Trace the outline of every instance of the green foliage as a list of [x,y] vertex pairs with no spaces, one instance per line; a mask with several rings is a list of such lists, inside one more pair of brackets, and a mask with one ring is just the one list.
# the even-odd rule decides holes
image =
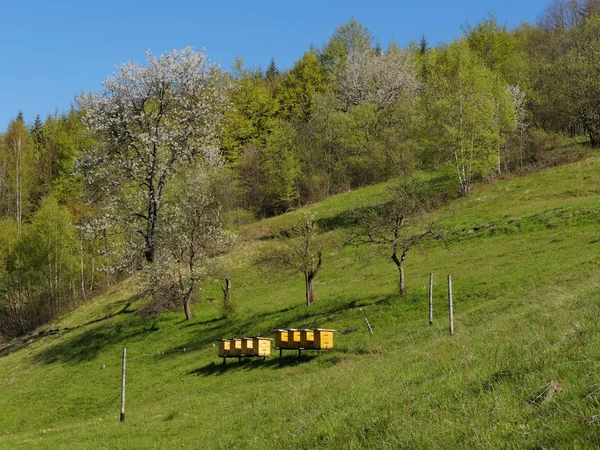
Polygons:
[[600,82],[598,75],[600,68],[600,16],[588,19],[581,29],[571,31],[575,44],[566,53],[562,54],[550,68],[552,75],[549,88],[553,90],[546,95],[554,103],[559,110],[561,122],[568,126],[575,128],[580,128],[589,135],[592,145],[598,145],[600,141]]
[[282,110],[281,114],[283,118],[288,119],[298,118],[302,120],[306,120],[312,115],[314,108],[313,98],[315,94],[322,93],[327,90],[327,79],[325,71],[316,54],[311,51],[307,51],[294,65],[292,69],[286,74],[282,81],[281,88],[278,94],[278,99],[281,105]]
[[268,190],[273,199],[273,206],[279,211],[284,211],[292,207],[299,198],[298,181],[300,174],[300,167],[297,158],[297,142],[296,131],[290,123],[282,121],[269,137],[264,155],[264,162],[267,176]]
[[432,52],[430,58],[428,85],[423,101],[426,119],[423,142],[428,150],[431,161],[448,165],[448,170],[453,170],[462,194],[466,195],[470,192],[472,181],[478,178],[487,178],[492,174],[499,161],[495,150],[501,145],[503,137],[501,133],[502,128],[509,127],[511,121],[510,106],[510,98],[497,76],[485,66],[471,50],[467,43],[461,40],[453,43],[445,49]]
[[479,56],[488,68],[499,75],[507,84],[516,85],[526,89],[529,83],[529,65],[525,53],[520,47],[514,34],[509,31],[506,24],[498,24],[496,16],[491,13],[487,19],[483,20],[473,27],[468,25],[463,29],[468,45],[475,54]]
[[75,290],[75,284],[78,280],[80,251],[76,231],[69,212],[52,197],[46,197],[37,211],[32,215],[31,223],[20,230],[16,221],[3,221],[2,226],[5,236],[0,245],[2,295],[0,301],[0,333],[9,336],[15,336],[38,326],[75,305],[78,295]]
[[233,108],[227,112],[226,123],[222,140],[222,150],[226,159],[231,162],[236,162],[241,150],[249,144],[264,145],[268,136],[277,123],[276,118],[279,108],[279,104],[263,79],[255,73],[243,70],[241,74],[234,82],[234,89],[231,97]]
[[374,39],[370,31],[362,24],[352,17],[349,22],[337,27],[327,43],[319,52],[319,58],[324,67],[331,73],[343,67],[348,57],[355,53],[360,53],[372,49]]
[[46,196],[43,200],[39,210],[32,217],[31,224],[27,227],[16,250],[23,265],[24,276],[32,288],[45,286],[48,295],[60,301],[72,293],[73,283],[77,276],[79,247],[76,230],[73,225],[71,216],[67,209],[60,206],[55,198]]

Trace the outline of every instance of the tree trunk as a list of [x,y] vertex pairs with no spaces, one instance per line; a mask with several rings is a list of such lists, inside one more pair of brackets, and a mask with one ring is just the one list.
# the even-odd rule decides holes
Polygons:
[[147,236],[146,238],[145,236],[145,244],[144,255],[147,262],[152,263],[154,262],[155,256],[155,248],[152,237]]
[[598,145],[598,143],[599,143],[595,133],[591,132],[589,132],[590,141],[592,146],[594,147]]
[[223,300],[223,312],[225,317],[229,316],[233,311],[233,309],[231,305],[230,294],[231,286],[231,282],[229,278],[225,278],[226,286],[222,287],[223,295],[224,295]]
[[160,203],[160,197],[152,186],[149,191],[149,195],[148,206],[146,231],[144,235],[145,243],[144,255],[147,262],[151,263],[155,261],[156,239],[156,228],[158,220],[159,207]]
[[186,316],[186,320],[191,320],[192,318],[191,305],[191,301],[192,293],[193,292],[189,291],[185,294],[184,299],[184,311]]
[[402,262],[398,268],[399,270],[399,294],[400,296],[404,296],[406,295],[405,286],[405,280],[403,267]]
[[406,258],[407,250],[404,250],[400,258],[399,259],[395,250],[392,255],[392,259],[396,265],[398,269],[399,273],[398,292],[401,297],[406,295],[405,284],[405,278],[404,273],[403,264]]
[[306,288],[306,296],[307,306],[310,306],[316,299],[314,287],[314,281],[315,275],[313,272],[309,272],[305,274]]

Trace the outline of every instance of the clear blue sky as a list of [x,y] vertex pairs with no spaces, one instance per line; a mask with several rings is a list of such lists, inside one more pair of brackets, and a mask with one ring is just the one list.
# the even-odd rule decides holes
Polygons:
[[190,45],[197,49],[205,47],[211,59],[221,61],[223,68],[229,68],[235,57],[242,57],[248,66],[266,66],[272,56],[279,68],[290,67],[312,43],[322,45],[337,27],[353,16],[369,28],[372,33],[384,46],[394,37],[401,46],[425,33],[430,44],[451,40],[461,33],[460,26],[467,22],[474,24],[491,12],[512,28],[524,21],[534,22],[550,0],[459,1],[445,2],[440,0],[418,1],[346,0],[254,1],[160,1],[148,0],[143,2],[106,0],[101,2],[32,0],[20,2],[3,2],[0,15],[0,132],[4,131],[10,120],[22,109],[28,124],[39,114],[44,118],[49,113],[66,111],[77,95],[84,91],[99,89],[102,81],[115,70],[115,66],[130,60],[143,62],[147,48],[156,54]]

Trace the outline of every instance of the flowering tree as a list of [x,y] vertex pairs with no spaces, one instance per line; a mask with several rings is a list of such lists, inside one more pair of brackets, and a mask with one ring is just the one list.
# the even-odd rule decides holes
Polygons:
[[159,264],[152,264],[147,270],[149,289],[153,296],[154,306],[160,311],[182,305],[187,321],[192,318],[192,303],[205,280],[218,271],[219,264],[215,257],[228,251],[233,243],[235,236],[224,229],[221,212],[223,202],[215,192],[215,183],[220,181],[216,169],[206,170],[200,167],[190,167],[175,180],[167,196],[170,201],[165,204],[164,215],[165,219],[158,236],[159,248],[157,253]]
[[228,106],[227,88],[218,66],[210,62],[204,51],[198,52],[189,47],[181,50],[174,50],[157,58],[148,51],[146,65],[129,62],[119,67],[117,73],[103,81],[104,89],[80,96],[79,101],[85,112],[84,121],[99,144],[85,151],[79,163],[88,183],[98,189],[108,211],[113,212],[115,217],[132,226],[144,239],[144,258],[150,263],[155,260],[157,234],[161,224],[161,213],[165,189],[182,168],[199,161],[210,166],[219,158],[217,144],[223,116]]
[[346,62],[337,75],[338,89],[338,95],[347,107],[358,105],[366,102],[374,104],[380,108],[384,108],[394,103],[399,96],[404,95],[411,97],[415,96],[419,89],[416,62],[412,52],[408,50],[399,50],[391,48],[386,54],[370,49],[350,53]]

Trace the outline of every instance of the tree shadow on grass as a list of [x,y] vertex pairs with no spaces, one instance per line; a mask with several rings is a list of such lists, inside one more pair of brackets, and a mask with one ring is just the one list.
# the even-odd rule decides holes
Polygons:
[[106,323],[85,331],[52,346],[36,354],[33,359],[36,363],[49,364],[58,362],[70,364],[76,364],[94,359],[104,348],[116,345],[122,342],[130,342],[133,340],[142,340],[154,332],[159,330],[156,320],[150,326],[146,325],[146,321],[141,318],[136,321],[138,323],[116,324]]
[[[272,330],[276,329],[295,328],[299,329],[306,328],[319,328],[334,320],[339,316],[351,310],[380,302],[390,301],[387,296],[383,299],[379,296],[372,296],[335,304],[330,308],[308,308],[302,305],[293,306],[270,312],[264,312],[243,320],[235,317],[222,321],[210,323],[199,332],[193,335],[186,341],[166,352],[179,352],[186,348],[196,348],[208,346],[222,339],[229,338],[239,338],[253,336],[272,336]],[[198,324],[190,324],[183,327],[194,326]]]
[[312,354],[305,354],[301,356],[287,355],[280,357],[272,357],[265,360],[252,358],[243,358],[239,361],[235,358],[229,358],[225,364],[213,362],[190,372],[189,375],[208,376],[218,376],[227,373],[260,369],[276,369],[295,366],[312,361],[318,355]]
[[121,302],[125,304],[123,308],[116,312],[97,319],[92,320],[78,326],[53,329],[39,331],[38,333],[28,335],[13,339],[4,345],[0,346],[0,358],[7,356],[36,342],[48,336],[63,334],[114,318],[121,315],[134,313],[136,310],[129,310],[129,308],[136,299],[135,296],[127,301]]
[[19,338],[15,338],[0,347],[0,358],[7,356],[36,342],[48,336],[58,334],[62,332],[62,330],[44,330],[32,335],[24,336]]

